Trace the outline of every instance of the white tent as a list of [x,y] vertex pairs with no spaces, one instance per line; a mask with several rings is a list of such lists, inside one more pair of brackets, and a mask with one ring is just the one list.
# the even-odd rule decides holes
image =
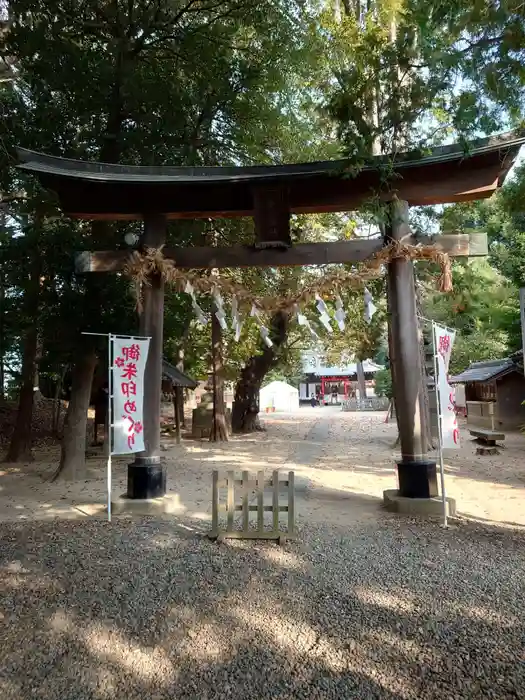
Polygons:
[[263,413],[267,410],[272,411],[293,412],[299,408],[299,403],[298,390],[285,382],[281,381],[274,381],[260,389],[259,402],[260,409]]

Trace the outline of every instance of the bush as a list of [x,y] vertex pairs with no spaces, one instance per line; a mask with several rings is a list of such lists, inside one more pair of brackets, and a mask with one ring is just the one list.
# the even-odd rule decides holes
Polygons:
[[375,375],[375,392],[377,396],[382,397],[392,398],[392,382],[391,371],[388,369],[384,369],[378,371]]

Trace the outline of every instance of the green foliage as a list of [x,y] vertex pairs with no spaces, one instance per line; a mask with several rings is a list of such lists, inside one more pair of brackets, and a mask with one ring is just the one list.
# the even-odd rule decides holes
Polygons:
[[466,3],[460,0],[422,6],[423,13],[428,17],[427,26],[441,27],[441,33],[436,35],[441,41],[445,40],[448,51],[442,51],[441,58],[454,69],[456,75],[461,75],[461,84],[456,86],[456,103],[459,107],[457,119],[464,134],[499,130],[505,121],[518,125],[522,122],[525,79],[524,65],[525,51],[524,7],[520,0],[510,0],[506,2],[476,2]]
[[457,335],[451,359],[451,372],[456,373],[465,369],[471,362],[501,358],[518,349],[521,343],[520,334],[518,291],[487,261],[478,259],[467,262],[454,262],[453,267],[453,291],[446,295],[436,292],[430,287],[426,287],[424,308],[425,316],[457,330]]
[[499,131],[505,123],[521,124],[525,91],[524,8],[520,1],[501,3],[428,2],[421,0],[375,0],[366,4],[356,0],[326,3],[318,19],[323,38],[327,37],[321,84],[328,113],[337,123],[338,134],[348,155],[360,162],[372,153],[393,153],[411,148],[424,149],[451,137],[470,138],[474,135]]
[[378,370],[374,377],[375,381],[375,392],[377,396],[382,397],[386,397],[391,399],[393,395],[392,380],[391,371],[388,369]]
[[406,3],[396,0],[384,1],[369,2],[365,10],[359,2],[344,3],[345,11],[337,15],[331,7],[322,12],[319,19],[324,34],[328,36],[325,69],[326,109],[338,126],[338,136],[344,144],[346,153],[358,160],[372,153],[390,153],[402,145],[414,143],[413,130],[418,120],[429,108],[442,87],[446,70],[443,65],[430,60],[433,51],[420,41],[419,10],[416,3]]
[[[82,341],[80,331],[135,332],[138,325],[129,281],[114,275],[79,278],[72,273],[75,250],[123,247],[126,230],[140,230],[137,223],[91,225],[63,219],[51,196],[35,188],[35,183],[11,167],[15,144],[67,157],[149,164],[215,164],[265,162],[326,157],[331,146],[320,141],[313,126],[317,117],[308,110],[301,89],[312,62],[305,42],[308,27],[297,8],[278,0],[262,4],[253,0],[200,0],[190,3],[180,0],[152,0],[72,3],[65,0],[13,0],[9,7],[11,23],[2,48],[18,66],[15,83],[0,83],[3,112],[1,128],[4,149],[0,158],[3,197],[21,191],[27,199],[12,201],[9,212],[14,222],[5,233],[2,246],[9,302],[5,309],[5,338],[1,354],[18,350],[24,332],[16,302],[27,289],[25,266],[36,253],[45,261],[38,322],[44,347],[43,370],[51,375],[64,363],[73,360]],[[165,322],[166,352],[172,359],[183,347],[187,369],[202,377],[209,370],[209,329],[196,327],[186,295],[167,291]],[[258,348],[258,331],[247,322],[240,345],[227,338],[227,375],[233,378],[245,359]],[[212,234],[208,223],[196,221],[172,224],[168,236],[170,245],[200,245]],[[253,239],[252,221],[220,222],[220,245]],[[272,271],[231,273],[264,292],[274,289],[278,281]],[[25,221],[39,205],[46,209],[38,240],[28,234]]]
[[295,355],[291,358],[289,354],[285,361],[281,360],[278,367],[271,369],[266,375],[264,383],[267,384],[273,381],[284,381],[297,388],[303,376],[302,366],[299,355]]
[[491,257],[496,267],[519,288],[525,286],[525,166],[521,165],[516,171],[513,179],[508,183],[494,202],[493,207],[488,210],[488,224],[491,240]]
[[[82,331],[133,333],[138,325],[129,281],[116,275],[81,278],[73,274],[73,253],[79,249],[123,248],[125,232],[141,230],[138,223],[87,224],[63,218],[53,198],[12,167],[15,144],[63,156],[125,163],[207,165],[283,162],[335,157],[341,145],[358,169],[371,152],[430,146],[454,134],[488,133],[521,122],[524,78],[523,6],[517,0],[505,3],[423,2],[419,0],[352,0],[307,3],[282,0],[135,0],[86,0],[13,0],[9,3],[10,29],[2,38],[2,52],[16,67],[13,81],[0,82],[2,106],[0,166],[1,198],[10,198],[0,239],[1,273],[5,286],[2,355],[17,360],[26,327],[37,322],[44,350],[42,368],[51,377],[77,356]],[[490,232],[492,273],[487,266],[454,265],[455,292],[450,298],[427,293],[427,313],[460,329],[456,355],[466,360],[518,347],[516,288],[524,281],[525,227],[522,208],[525,174],[519,173],[515,183],[494,202],[448,208],[441,219],[457,228],[481,225]],[[319,332],[329,361],[373,356],[383,343],[386,312],[382,279],[369,284],[379,310],[369,327],[363,320],[362,289],[345,289],[342,295],[348,315],[345,332],[326,335],[313,306],[305,311]],[[186,370],[202,378],[209,370],[210,329],[196,326],[187,296],[168,290],[165,317],[166,355],[175,360],[183,349]],[[169,245],[229,245],[254,240],[251,219],[218,222],[180,221],[170,224]],[[350,239],[373,218],[354,213],[292,216],[293,241]],[[222,270],[221,273],[263,295],[294,291],[324,273],[324,269]],[[245,361],[261,347],[258,328],[247,318],[240,344],[225,332],[225,376],[234,380]],[[298,374],[300,354],[313,340],[293,322],[286,345],[280,350],[278,372],[290,379]],[[37,257],[42,262],[38,318],[24,318],[20,301],[30,286],[30,267]],[[429,217],[420,216],[415,228],[426,229]],[[33,225],[37,211],[44,216],[38,228]]]
[[454,270],[454,293],[448,298],[449,312],[445,313],[446,300],[441,301],[441,308],[436,308],[436,297],[432,303],[433,311],[446,314],[449,325],[460,329],[452,359],[456,369],[463,369],[470,361],[496,358],[505,356],[521,347],[521,334],[519,310],[519,287],[525,286],[525,217],[523,213],[523,204],[525,192],[525,167],[520,166],[497,195],[486,201],[460,204],[445,208],[441,222],[443,229],[464,232],[476,230],[486,231],[489,239],[489,259],[485,262],[478,261],[467,266],[456,264]]

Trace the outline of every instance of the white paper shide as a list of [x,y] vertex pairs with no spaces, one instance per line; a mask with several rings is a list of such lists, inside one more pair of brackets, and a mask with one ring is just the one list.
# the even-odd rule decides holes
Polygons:
[[433,324],[437,371],[436,386],[439,409],[439,417],[442,448],[447,449],[452,449],[460,447],[460,439],[455,406],[455,390],[448,382],[448,371],[452,349],[455,338],[455,332],[437,325]]
[[132,337],[111,337],[112,347],[112,428],[112,454],[126,454],[144,451],[143,415],[144,373],[149,347],[149,339],[136,339]]

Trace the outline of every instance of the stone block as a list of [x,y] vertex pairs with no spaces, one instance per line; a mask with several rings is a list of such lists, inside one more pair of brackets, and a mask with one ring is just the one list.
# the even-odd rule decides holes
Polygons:
[[[192,436],[195,438],[209,437],[211,430],[213,419],[213,399],[211,394],[205,393],[202,397],[201,402],[198,407],[192,411]],[[231,431],[231,410],[224,403],[224,410],[226,423],[230,433]]]
[[[409,498],[400,496],[398,490],[393,489],[383,491],[383,503],[385,508],[390,511],[410,515],[415,515],[425,517],[441,517],[443,513],[443,504],[441,498]],[[457,511],[455,499],[447,497],[447,515],[451,517],[455,516]]]
[[177,494],[169,494],[158,498],[144,499],[130,499],[125,494],[111,501],[111,508],[114,515],[126,514],[135,515],[151,515],[174,514],[183,512],[184,508]]

